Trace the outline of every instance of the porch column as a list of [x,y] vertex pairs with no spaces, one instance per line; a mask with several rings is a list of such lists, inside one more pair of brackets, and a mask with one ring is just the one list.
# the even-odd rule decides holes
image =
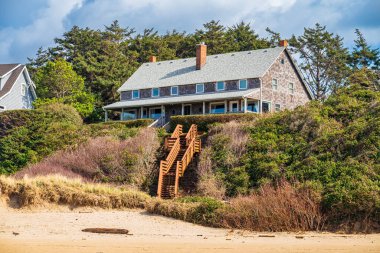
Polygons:
[[140,111],[140,117],[142,120],[143,116],[143,108],[144,110],[143,106],[141,106]]
[[163,105],[161,105],[161,116],[165,117],[165,106]]
[[105,110],[105,122],[109,121],[108,120],[108,112],[109,111]]
[[227,100],[224,101],[225,109],[225,113],[229,112],[228,111],[228,107],[227,109],[228,105]]
[[205,102],[203,100],[203,116],[205,113],[205,108],[206,110],[205,106]]
[[181,104],[182,108],[181,109],[181,115],[184,115],[184,104]]
[[124,120],[123,116],[124,118],[124,108],[122,108],[122,111],[120,116],[120,120],[123,121]]
[[243,110],[245,114],[247,111],[247,99],[248,98],[244,97],[244,109]]

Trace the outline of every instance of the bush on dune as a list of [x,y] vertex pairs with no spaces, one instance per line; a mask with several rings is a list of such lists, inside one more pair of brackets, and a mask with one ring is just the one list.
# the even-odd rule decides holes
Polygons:
[[156,133],[154,129],[144,128],[137,132],[136,135],[125,140],[120,140],[110,136],[94,138],[73,149],[59,151],[39,163],[32,165],[17,173],[16,177],[21,178],[27,175],[28,177],[55,174],[62,174],[71,177],[81,177],[88,181],[103,182],[126,183],[145,189],[150,183],[151,178],[155,168],[156,152],[159,147],[160,143]]

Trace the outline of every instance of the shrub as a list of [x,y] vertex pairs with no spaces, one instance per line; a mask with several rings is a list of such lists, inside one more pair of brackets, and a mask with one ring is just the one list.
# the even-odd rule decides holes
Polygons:
[[130,190],[120,187],[110,186],[103,184],[96,184],[83,182],[79,179],[68,179],[61,176],[39,177],[31,179],[26,178],[19,180],[4,176],[0,176],[0,195],[5,197],[17,207],[33,206],[48,203],[69,205],[73,207],[85,206],[89,206],[105,208],[144,208],[145,202],[149,200],[149,196],[141,192]]
[[81,142],[85,140],[82,131],[82,121],[76,110],[69,106],[60,104],[52,104],[33,111],[27,110],[7,111],[0,114],[1,129],[0,132],[0,174],[9,174],[13,173],[29,163],[38,161],[55,151]]
[[16,174],[17,179],[26,176],[31,177],[55,174],[59,174],[71,177],[81,177],[89,181],[103,182],[126,183],[145,189],[149,185],[155,166],[156,152],[159,146],[159,141],[154,129],[145,128],[140,130],[136,136],[123,140],[116,139],[110,136],[100,137],[87,141],[76,148],[59,151],[41,162],[29,166]]
[[260,115],[252,113],[238,114],[234,113],[232,114],[216,114],[200,115],[178,116],[172,116],[170,120],[170,128],[172,132],[178,124],[182,124],[184,128],[184,132],[188,130],[192,124],[197,124],[199,131],[208,131],[211,125],[217,123],[224,123],[232,121],[246,122],[247,121],[255,121]]

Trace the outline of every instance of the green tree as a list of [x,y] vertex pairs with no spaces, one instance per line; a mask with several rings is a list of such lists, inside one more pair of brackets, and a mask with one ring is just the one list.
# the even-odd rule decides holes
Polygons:
[[347,65],[348,51],[343,45],[343,38],[327,31],[326,26],[322,26],[317,23],[314,28],[305,28],[303,35],[296,37],[294,34],[290,40],[291,51],[299,55],[301,61],[300,66],[307,83],[310,87],[316,99],[321,100],[326,99],[328,95],[337,90],[338,87],[342,86],[349,70]]
[[243,21],[239,23],[228,28],[226,34],[226,38],[228,45],[229,50],[234,51],[243,51],[259,49],[264,48],[269,48],[269,43],[265,39],[261,39],[250,26],[250,24]]
[[207,46],[208,55],[209,54],[217,54],[224,53],[229,51],[229,47],[228,43],[226,39],[225,32],[226,28],[222,25],[218,23],[221,21],[217,21],[213,20],[203,25],[204,29],[196,30],[194,37],[197,43],[204,42]]
[[71,64],[62,59],[58,59],[54,62],[50,61],[44,66],[38,69],[35,75],[35,79],[38,97],[34,104],[37,107],[48,104],[60,102],[62,103],[71,105],[76,108],[82,117],[88,117],[94,109],[94,97],[85,91],[84,82],[83,78],[74,71]]
[[353,69],[368,68],[376,69],[379,70],[380,68],[380,54],[379,49],[371,49],[363,35],[358,28],[355,31],[357,38],[354,42],[355,42],[355,46],[350,56],[349,61],[350,64]]

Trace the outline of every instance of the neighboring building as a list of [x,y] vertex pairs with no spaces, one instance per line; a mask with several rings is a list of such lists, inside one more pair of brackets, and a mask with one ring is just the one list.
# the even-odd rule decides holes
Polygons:
[[118,90],[120,94],[120,101],[103,107],[107,110],[121,110],[121,120],[141,118],[164,118],[166,122],[174,115],[178,115],[251,112],[255,113],[279,111],[285,109],[291,109],[306,103],[312,99],[312,95],[308,87],[303,80],[301,74],[286,47],[287,41],[281,41],[279,47],[206,56],[207,46],[203,44],[197,45],[196,58],[191,58],[156,62],[156,57],[152,56],[149,63],[142,64],[139,68]]
[[35,88],[34,84],[30,78],[29,74],[25,65],[17,64],[0,64],[0,111],[18,109],[33,109],[32,103],[36,98]]

